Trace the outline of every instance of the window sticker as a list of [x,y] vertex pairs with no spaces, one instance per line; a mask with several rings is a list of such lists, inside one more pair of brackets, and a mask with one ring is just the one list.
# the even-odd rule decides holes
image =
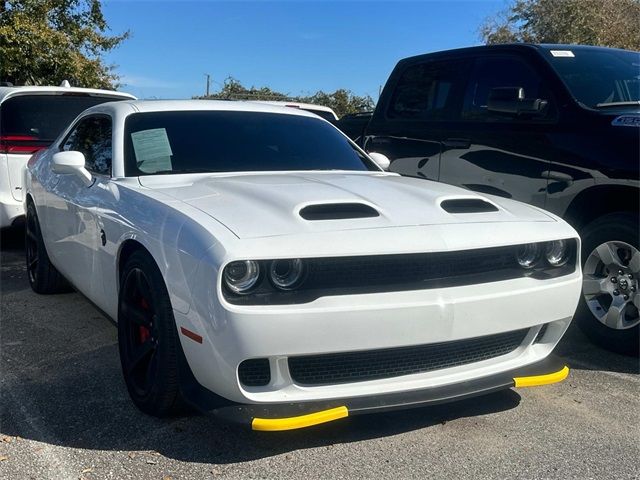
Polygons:
[[554,57],[575,57],[574,53],[570,50],[550,50],[551,55]]
[[159,171],[172,169],[171,156],[173,155],[167,134],[166,129],[162,128],[156,128],[132,133],[131,136],[138,168],[145,173],[151,173]]

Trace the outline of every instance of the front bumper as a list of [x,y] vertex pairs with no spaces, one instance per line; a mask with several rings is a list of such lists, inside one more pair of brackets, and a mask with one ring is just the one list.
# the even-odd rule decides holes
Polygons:
[[308,427],[355,415],[421,407],[431,405],[440,404],[486,394],[514,387],[518,388],[556,383],[562,381],[568,376],[569,370],[562,360],[551,354],[543,360],[534,364],[482,378],[449,385],[421,389],[412,391],[320,401],[272,404],[231,405],[216,409],[211,412],[214,416],[229,422],[244,425],[258,431],[282,431]]
[[[255,307],[225,307],[211,301],[211,315],[197,302],[187,315],[173,310],[178,328],[194,332],[203,339],[200,343],[180,334],[181,343],[191,371],[198,383],[207,390],[238,404],[266,404],[297,403],[398,393],[467,382],[534,364],[549,355],[567,328],[575,311],[580,292],[581,280],[580,272],[544,282],[529,278],[460,287],[378,294],[326,297],[307,305]],[[302,356],[359,352],[456,342],[514,331],[529,328],[526,338],[510,353],[467,364],[409,374],[400,374],[372,380],[314,385],[296,379],[289,367],[289,358]],[[268,358],[271,374],[269,384],[262,386],[249,386],[240,381],[238,369],[243,360]],[[541,342],[534,341],[541,324],[550,324]]]

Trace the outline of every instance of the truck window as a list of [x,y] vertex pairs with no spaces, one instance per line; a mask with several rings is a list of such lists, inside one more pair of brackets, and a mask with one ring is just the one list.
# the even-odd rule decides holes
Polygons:
[[[551,103],[550,93],[544,86],[542,78],[536,71],[521,59],[511,56],[483,58],[477,59],[464,97],[464,103],[461,117],[466,120],[506,120],[513,121],[516,117],[489,111],[487,109],[487,102],[491,89],[499,87],[520,87],[524,89],[526,98],[543,98]],[[550,104],[547,110],[547,116],[551,110]]]
[[428,62],[409,66],[402,73],[394,91],[387,114],[388,118],[423,120],[449,120],[455,117],[459,109],[458,102],[464,90],[465,74],[468,69],[466,60],[455,60],[444,62]]

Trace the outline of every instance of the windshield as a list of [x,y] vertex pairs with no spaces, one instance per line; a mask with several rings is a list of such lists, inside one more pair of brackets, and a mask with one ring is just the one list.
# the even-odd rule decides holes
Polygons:
[[255,112],[231,111],[169,111],[131,114],[127,119],[125,126],[125,175],[130,176],[179,173],[308,170],[379,170],[351,144],[347,138],[330,125],[318,119],[295,115]]
[[638,106],[637,102],[640,101],[640,53],[636,52],[610,49],[587,49],[566,47],[566,50],[550,49],[546,51],[546,55],[552,66],[564,81],[573,96],[584,105],[591,108],[601,108],[609,106],[619,106],[620,103]]
[[6,137],[18,138],[31,141],[43,145],[48,145],[57,138],[61,131],[65,128],[84,110],[95,105],[110,101],[120,100],[117,98],[71,94],[59,95],[43,95],[18,95],[10,97],[1,104],[0,111],[0,118],[1,136]]

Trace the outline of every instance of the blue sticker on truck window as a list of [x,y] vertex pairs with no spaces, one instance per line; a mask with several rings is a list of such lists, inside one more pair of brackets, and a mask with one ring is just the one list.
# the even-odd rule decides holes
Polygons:
[[640,127],[640,115],[621,115],[613,120],[611,124],[614,126],[621,126]]

